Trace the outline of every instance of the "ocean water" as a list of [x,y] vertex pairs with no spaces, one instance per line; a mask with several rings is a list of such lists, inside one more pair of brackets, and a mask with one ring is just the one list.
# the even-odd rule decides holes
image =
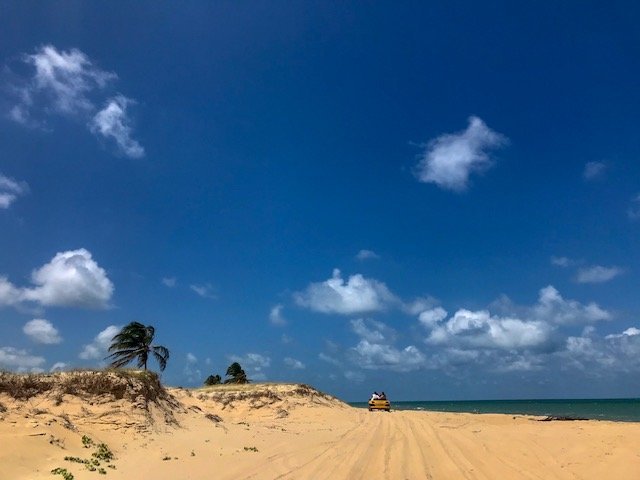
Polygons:
[[[402,401],[394,402],[391,398],[393,410],[418,410],[448,412],[486,413],[515,414],[542,416],[555,416],[601,420],[633,422],[640,422],[640,399],[573,399],[561,400],[557,399],[549,400],[494,400],[472,401]],[[367,402],[350,403],[356,407],[367,408]]]

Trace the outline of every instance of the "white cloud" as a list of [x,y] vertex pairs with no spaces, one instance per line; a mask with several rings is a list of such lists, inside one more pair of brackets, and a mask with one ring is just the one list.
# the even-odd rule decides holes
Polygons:
[[351,275],[346,282],[341,276],[340,270],[334,269],[332,278],[323,282],[310,284],[304,292],[298,292],[294,294],[294,299],[298,305],[323,313],[334,313],[346,315],[385,310],[390,304],[398,302],[396,298],[390,291],[385,284],[373,279],[368,279],[359,274]]
[[14,306],[18,304],[22,301],[22,290],[16,287],[4,276],[0,276],[0,307],[7,306]]
[[45,363],[45,359],[43,357],[31,355],[29,352],[11,347],[0,347],[0,367],[9,368],[15,368],[21,371],[32,369],[39,368]]
[[603,177],[607,167],[605,163],[601,162],[592,161],[586,163],[584,167],[583,174],[583,178],[587,181],[591,181],[596,180]]
[[552,265],[565,268],[574,265],[575,263],[574,261],[567,257],[560,257],[552,256],[550,261]]
[[543,370],[544,366],[541,358],[531,355],[519,355],[514,358],[510,356],[508,356],[499,360],[499,364],[496,366],[495,370],[499,372],[522,372]]
[[92,132],[105,138],[114,140],[120,152],[126,156],[132,158],[139,158],[144,156],[144,149],[137,141],[132,138],[132,134],[131,121],[127,113],[127,108],[133,101],[121,95],[119,95],[108,100],[106,106],[96,114],[90,122],[89,127]]
[[350,322],[353,332],[361,338],[374,343],[379,343],[389,341],[393,341],[396,333],[382,322],[369,319],[366,320],[362,319],[355,319]]
[[408,346],[403,349],[398,349],[390,345],[374,343],[364,339],[351,349],[352,358],[353,362],[361,368],[370,369],[385,369],[402,372],[412,371],[420,368],[424,366],[426,359],[425,355],[413,345]]
[[362,249],[356,255],[356,259],[361,260],[359,261],[378,259],[381,257],[373,251],[372,250]]
[[[117,78],[114,73],[103,71],[95,67],[86,55],[78,49],[72,49],[68,51],[58,51],[53,45],[47,45],[40,48],[35,54],[26,56],[25,60],[35,68],[35,73],[26,91],[26,96],[31,99],[35,94],[42,93],[50,102],[51,107],[59,113],[66,114],[76,114],[92,110],[94,106],[88,96],[92,91],[105,87],[108,82]],[[23,101],[22,106],[28,107]]]
[[113,284],[108,278],[105,271],[93,260],[91,253],[84,249],[57,253],[51,261],[33,272],[31,276],[34,287],[15,287],[6,277],[0,276],[0,306],[16,306],[24,302],[35,302],[45,306],[56,306],[94,308],[106,308],[114,290]]
[[434,183],[441,188],[459,192],[467,190],[470,174],[476,172],[482,172],[491,167],[493,162],[487,152],[492,149],[500,147],[507,142],[507,137],[490,129],[480,118],[473,116],[469,118],[469,124],[466,130],[452,134],[444,134],[432,140],[428,144],[416,169],[416,175],[419,181],[425,183]]
[[175,277],[166,277],[161,279],[161,281],[166,287],[173,288],[177,285],[177,281]]
[[588,267],[579,269],[576,279],[578,283],[603,283],[609,281],[618,276],[624,273],[624,269],[616,266],[606,267],[598,265]]
[[628,214],[629,219],[633,220],[637,220],[640,219],[640,194],[639,194],[633,198],[627,212]]
[[439,304],[438,300],[430,296],[425,297],[418,297],[410,302],[403,302],[400,307],[402,311],[409,315],[418,315],[422,312],[433,308]]
[[188,354],[187,352],[186,359],[187,363],[191,363],[193,364],[198,362],[197,357],[193,354],[189,352]]
[[353,363],[360,368],[371,369],[377,368],[398,371],[410,371],[424,366],[426,358],[416,347],[411,345],[400,350],[392,345],[396,338],[396,332],[382,322],[371,320],[357,319],[350,322],[353,331],[360,339],[357,345],[351,348],[347,353]]
[[94,261],[90,252],[84,249],[57,253],[51,261],[32,273],[32,281],[36,287],[23,290],[24,299],[37,302],[46,306],[61,306],[95,308],[106,308],[114,290],[113,284],[108,278],[105,271]]
[[62,338],[59,334],[58,330],[54,327],[52,323],[45,319],[34,319],[24,324],[23,331],[33,342],[44,344],[57,344],[62,342]]
[[286,318],[282,315],[283,305],[279,304],[271,308],[269,315],[269,319],[271,324],[275,326],[283,326],[287,324]]
[[632,327],[619,334],[611,334],[603,338],[592,335],[577,337],[568,337],[566,343],[566,350],[563,355],[571,365],[584,371],[591,375],[608,375],[615,371],[636,373],[640,368],[640,329]]
[[283,362],[288,368],[293,369],[305,369],[306,367],[304,363],[296,359],[289,357],[285,357],[283,361]]
[[447,317],[447,311],[440,307],[435,308],[431,309],[421,312],[418,318],[419,322],[426,328],[430,329],[435,327],[440,322]]
[[0,173],[0,209],[8,209],[17,198],[25,194],[29,191],[28,185],[24,182],[19,182]]
[[79,358],[87,360],[99,360],[103,359],[107,356],[108,350],[114,336],[121,332],[122,327],[120,326],[110,325],[100,332],[94,339],[92,343],[84,345],[79,355]]
[[62,371],[66,369],[69,365],[68,363],[62,362],[57,362],[53,364],[49,371],[51,372]]
[[553,286],[548,286],[540,290],[538,303],[532,308],[532,314],[536,319],[556,324],[563,325],[585,323],[591,323],[611,319],[613,315],[593,302],[584,305],[574,300],[565,300]]
[[635,327],[630,327],[624,331],[620,334],[611,334],[604,337],[608,340],[612,339],[626,337],[624,336],[630,337],[640,335],[640,329],[639,329]]
[[428,339],[428,343],[465,346],[475,348],[503,349],[508,350],[534,348],[542,346],[549,341],[552,329],[549,325],[541,321],[528,321],[515,318],[505,318],[493,316],[487,311],[472,311],[464,309],[460,309],[448,320],[443,324],[434,328]]
[[[65,51],[49,45],[38,48],[34,54],[24,56],[24,62],[33,69],[28,77],[23,77],[12,89],[17,99],[17,103],[11,107],[8,114],[9,118],[22,125],[35,127],[45,125],[41,119],[53,114],[57,114],[86,122],[86,126],[94,135],[114,141],[119,151],[128,157],[137,158],[144,155],[144,149],[132,136],[131,122],[127,110],[135,101],[119,94],[105,100],[104,89],[118,77],[115,73],[102,70],[96,67],[85,53],[77,49]],[[100,101],[104,102],[104,106],[99,112],[96,104]]]
[[204,298],[216,299],[216,296],[214,288],[211,284],[207,283],[208,284],[193,284],[188,287],[198,295]]

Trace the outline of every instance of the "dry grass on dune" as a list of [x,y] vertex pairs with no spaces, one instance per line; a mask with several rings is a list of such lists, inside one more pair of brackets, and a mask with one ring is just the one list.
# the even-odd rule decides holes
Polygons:
[[226,384],[204,387],[191,391],[200,400],[214,402],[221,405],[222,409],[233,408],[241,404],[251,409],[258,409],[266,406],[275,407],[287,406],[291,408],[302,402],[307,406],[321,406],[346,407],[344,403],[335,397],[319,391],[307,384],[258,383],[254,384]]
[[4,393],[15,400],[26,400],[39,395],[72,395],[77,397],[110,396],[115,400],[124,399],[134,401],[156,402],[160,400],[171,400],[171,397],[161,384],[157,374],[147,371],[125,370],[106,370],[102,371],[80,370],[47,374],[19,374],[4,372],[0,372],[0,393]]

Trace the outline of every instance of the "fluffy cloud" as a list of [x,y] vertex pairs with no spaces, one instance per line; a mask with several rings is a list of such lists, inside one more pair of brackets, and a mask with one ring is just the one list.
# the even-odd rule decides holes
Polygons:
[[586,163],[584,167],[583,174],[583,178],[587,181],[591,181],[596,180],[603,177],[606,170],[606,164],[602,162],[591,161]]
[[91,308],[106,308],[114,290],[113,284],[108,278],[105,271],[93,260],[91,253],[84,249],[59,253],[48,263],[33,272],[31,276],[34,287],[19,288],[14,285],[5,277],[0,277],[0,306],[15,306],[23,302],[35,302],[45,306],[57,306]]
[[161,281],[166,287],[173,288],[177,285],[177,281],[175,277],[164,277],[166,278],[162,278]]
[[568,337],[566,343],[566,351],[562,354],[569,361],[571,365],[585,371],[591,375],[599,375],[616,371],[623,372],[637,372],[640,367],[640,329],[632,327],[619,334],[610,334],[603,338],[588,333],[580,337]]
[[94,308],[106,308],[114,290],[113,284],[108,278],[105,271],[93,260],[91,253],[84,249],[58,253],[51,261],[32,273],[32,281],[37,287],[24,290],[24,296],[26,300],[34,301],[46,306],[60,306]]
[[509,350],[518,349],[536,348],[544,345],[549,341],[552,329],[549,325],[541,321],[527,321],[516,318],[504,318],[493,316],[487,311],[473,311],[461,309],[442,325],[434,327],[428,339],[428,343],[464,346],[475,348],[493,348]]
[[403,349],[399,349],[392,345],[396,337],[395,331],[380,321],[358,319],[351,321],[352,330],[360,339],[357,345],[349,350],[348,355],[353,363],[364,369],[385,369],[397,371],[411,371],[424,366],[427,357],[414,346],[410,345]]
[[447,313],[444,309],[440,307],[435,308],[426,310],[420,313],[418,317],[419,322],[425,327],[430,329],[435,327],[436,325],[447,317]]
[[397,302],[396,298],[390,291],[385,284],[373,279],[368,279],[359,274],[351,275],[346,282],[341,276],[340,270],[334,269],[332,278],[323,282],[310,284],[304,292],[294,293],[294,299],[298,305],[323,313],[334,313],[346,315],[385,310],[390,304]]
[[188,287],[198,295],[204,298],[215,299],[216,297],[214,288],[211,284],[207,283],[208,284],[193,284]]
[[28,192],[29,188],[25,182],[19,182],[0,173],[0,209],[8,209],[14,201],[20,196]]
[[275,326],[283,326],[287,324],[287,322],[282,313],[283,305],[279,304],[271,308],[269,315],[269,319],[271,324]]
[[79,355],[79,358],[87,360],[100,360],[107,356],[107,352],[114,336],[120,332],[122,328],[121,326],[110,325],[100,332],[98,334],[94,339],[92,343],[84,345]]
[[95,114],[89,125],[90,130],[95,134],[100,135],[105,138],[114,140],[119,151],[126,156],[132,158],[139,158],[144,156],[144,149],[137,141],[132,138],[132,130],[127,112],[128,105],[132,104],[132,100],[120,95],[109,99],[104,108]]
[[0,276],[0,307],[5,306],[13,306],[19,304],[22,300],[23,294],[22,290],[16,287],[4,276]]
[[9,368],[14,368],[20,371],[24,371],[36,369],[40,370],[45,361],[43,357],[31,355],[26,350],[22,350],[11,347],[0,347],[0,367]]
[[553,286],[548,286],[540,290],[538,303],[532,308],[532,315],[537,319],[561,325],[588,323],[593,323],[599,321],[610,320],[613,316],[594,302],[584,305],[574,300],[565,300]]
[[24,324],[23,331],[33,342],[44,344],[57,344],[62,342],[62,338],[59,334],[58,330],[54,327],[52,323],[45,319],[34,319]]
[[480,118],[473,116],[469,118],[469,124],[466,130],[453,134],[444,134],[432,140],[428,144],[416,169],[416,175],[419,181],[425,183],[433,183],[442,188],[458,192],[466,191],[471,173],[484,171],[492,166],[493,162],[489,156],[488,151],[504,145],[507,141],[506,137],[490,129]]
[[296,359],[289,357],[285,357],[283,361],[283,362],[288,368],[293,369],[305,369],[306,367],[304,363]]
[[104,108],[98,111],[96,104],[96,97],[104,97],[104,89],[118,78],[115,73],[102,70],[95,66],[86,54],[77,49],[65,51],[49,45],[38,48],[34,54],[24,56],[23,60],[30,68],[30,77],[22,78],[12,87],[16,97],[16,102],[9,111],[9,117],[18,123],[28,126],[36,127],[45,124],[42,119],[53,113],[85,122],[90,131],[97,136],[113,140],[121,153],[129,157],[136,158],[144,155],[144,148],[133,138],[127,108],[133,101],[121,95],[107,99]]
[[381,257],[373,251],[371,250],[361,249],[356,255],[356,259],[361,260],[359,261],[374,259],[378,259]]
[[624,273],[623,269],[615,266],[607,267],[597,265],[579,269],[576,279],[577,283],[603,283],[609,281],[618,276]]

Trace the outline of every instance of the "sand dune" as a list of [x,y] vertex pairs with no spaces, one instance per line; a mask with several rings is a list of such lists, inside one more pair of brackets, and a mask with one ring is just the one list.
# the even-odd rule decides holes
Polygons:
[[[370,412],[351,407],[308,386],[291,384],[260,384],[245,386],[222,386],[203,389],[162,389],[154,375],[131,372],[79,372],[63,374],[32,376],[0,375],[0,479],[62,479],[50,471],[62,467],[79,479],[96,479],[103,468],[106,478],[119,479],[453,479],[582,479],[595,478],[636,479],[640,477],[640,424],[605,422],[540,422],[528,417],[418,412]],[[115,457],[112,461],[97,460],[94,454],[102,442]],[[99,461],[92,472],[82,460]]]

